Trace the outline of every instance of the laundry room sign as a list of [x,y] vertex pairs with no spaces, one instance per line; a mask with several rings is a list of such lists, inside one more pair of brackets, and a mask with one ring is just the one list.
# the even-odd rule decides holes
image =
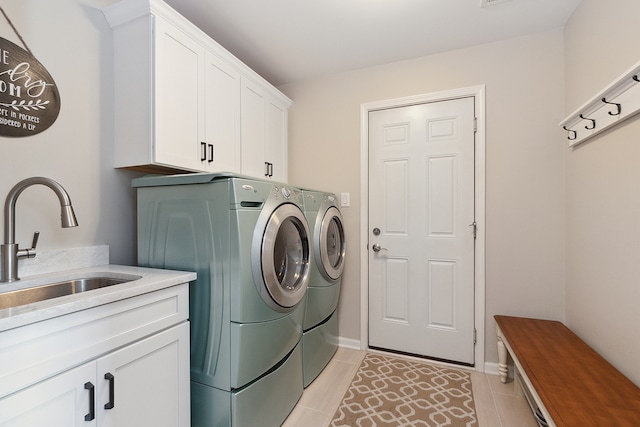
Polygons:
[[60,109],[60,98],[58,90],[52,77],[47,70],[33,55],[7,16],[2,9],[4,16],[25,46],[26,50],[6,39],[0,37],[0,136],[21,137],[37,134],[49,128],[57,119]]

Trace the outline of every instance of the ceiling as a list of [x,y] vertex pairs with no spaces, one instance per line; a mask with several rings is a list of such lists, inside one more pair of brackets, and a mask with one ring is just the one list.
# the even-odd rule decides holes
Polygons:
[[[490,42],[563,27],[581,0],[166,0],[166,2],[275,86],[314,78],[323,75],[405,60]],[[486,1],[489,7],[480,7]]]

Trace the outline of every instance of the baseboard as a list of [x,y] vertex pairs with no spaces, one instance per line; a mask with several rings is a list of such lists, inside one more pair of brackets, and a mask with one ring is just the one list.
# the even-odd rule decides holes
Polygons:
[[498,363],[490,362],[485,362],[484,367],[484,372],[487,374],[495,375],[499,375],[498,367]]
[[360,340],[352,339],[342,337],[338,337],[338,346],[356,350],[362,350],[361,346],[361,342]]

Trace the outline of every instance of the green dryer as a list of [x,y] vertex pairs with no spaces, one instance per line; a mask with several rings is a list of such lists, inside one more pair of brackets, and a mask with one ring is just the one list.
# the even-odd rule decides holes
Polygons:
[[286,184],[227,174],[187,174],[170,176],[148,176],[134,180],[138,199],[138,264],[144,266],[195,271],[198,279],[190,285],[192,426],[276,427],[280,425],[295,406],[303,391],[301,340],[305,297],[309,273],[310,250],[309,229],[303,212],[301,191]]

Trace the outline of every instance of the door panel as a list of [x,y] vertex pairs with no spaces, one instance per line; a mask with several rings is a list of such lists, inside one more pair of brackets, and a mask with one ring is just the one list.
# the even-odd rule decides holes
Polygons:
[[199,94],[204,85],[201,69],[205,54],[204,48],[180,30],[164,20],[156,19],[156,39],[157,47],[155,92],[157,105],[155,129],[155,158],[156,162],[199,171],[201,167],[199,153],[200,141],[204,131],[202,124],[204,116],[204,98]]
[[95,427],[97,422],[94,416],[84,417],[91,413],[91,403],[89,385],[95,388],[97,384],[95,362],[90,362],[3,398],[0,401],[0,427]]
[[[474,363],[474,250],[474,208],[474,97],[457,99],[370,112],[369,117],[369,221],[371,230],[369,236],[369,345],[469,364]],[[377,235],[374,228],[381,229]]]
[[[95,396],[99,413],[99,427],[138,427],[143,426],[166,427],[185,426],[190,425],[189,397],[189,323],[183,323],[109,354],[97,361],[98,378],[101,382],[100,392]],[[112,375],[110,382],[105,374]]]
[[211,53],[207,52],[205,77],[206,85],[206,116],[205,120],[206,152],[201,154],[201,161],[203,169],[210,171],[223,171],[240,172],[241,168],[240,119],[240,105],[239,101],[240,85],[240,73],[222,59]]

